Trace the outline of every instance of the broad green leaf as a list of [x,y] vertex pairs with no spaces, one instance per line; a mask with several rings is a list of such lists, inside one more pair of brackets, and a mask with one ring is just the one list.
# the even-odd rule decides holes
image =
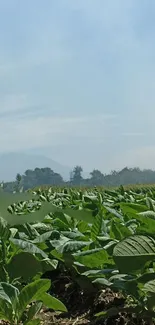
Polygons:
[[91,229],[90,228],[90,227],[88,223],[84,221],[79,221],[77,226],[79,231],[84,234]]
[[45,306],[52,309],[56,311],[60,311],[67,312],[67,310],[64,304],[59,300],[46,293],[44,293],[37,296],[36,294],[36,298],[41,300]]
[[91,242],[81,241],[73,241],[72,240],[65,242],[65,243],[57,248],[58,252],[63,254],[64,253],[71,253],[76,252],[87,246],[88,246],[92,243]]
[[83,273],[82,274],[82,275],[92,278],[98,278],[100,277],[101,279],[102,275],[104,278],[106,274],[113,274],[113,272],[117,272],[113,269],[99,269],[101,270],[95,269],[97,270],[90,270]]
[[11,304],[10,304],[5,300],[2,299],[4,298],[0,298],[0,320],[8,321],[12,323],[13,323],[13,310]]
[[[13,279],[22,277],[23,281],[27,281],[32,278],[38,273],[42,272],[42,267],[41,262],[38,261],[35,256],[30,253],[24,252],[20,252],[22,253],[17,254],[14,256],[12,258],[9,262],[7,266],[7,269],[9,274],[12,280]],[[27,266],[29,267],[24,267]]]
[[75,253],[73,254],[75,261],[76,261],[90,268],[91,269],[101,267],[105,266],[103,265],[109,262],[108,259],[108,255],[106,251],[104,249],[100,248],[99,249],[95,249],[84,251],[79,253]]
[[53,228],[58,230],[61,231],[67,231],[69,229],[69,225],[64,222],[60,219],[59,218],[55,218],[52,222],[53,223],[51,223]]
[[40,232],[38,233],[43,233],[49,231],[51,231],[51,225],[50,224],[46,224],[42,222],[38,222],[32,225],[33,228],[38,230]]
[[[1,282],[0,285],[1,293],[3,288],[4,293],[8,296],[10,301],[11,301],[11,304],[13,308],[14,309],[18,300],[19,290],[14,286],[10,284],[5,282]],[[2,296],[1,297],[2,299]]]
[[110,287],[112,284],[113,283],[109,281],[105,278],[98,278],[93,281],[94,284],[98,284],[106,287]]
[[136,214],[135,217],[135,219],[139,222],[140,226],[137,227],[136,232],[138,234],[150,235],[154,235],[155,231],[154,233],[155,225],[155,219],[153,219],[148,216],[144,216],[140,214]]
[[113,253],[113,257],[116,264],[119,269],[122,273],[128,273],[140,270],[144,267],[147,262],[155,260],[155,241],[152,237],[148,236],[139,235],[135,235],[127,238],[118,243],[114,248]]
[[[33,240],[33,243],[41,243],[51,239],[59,239],[60,238],[60,234],[58,232],[54,231],[50,231],[46,232],[39,236]],[[55,238],[53,238],[52,234],[53,235],[56,234]]]
[[[124,215],[124,220],[126,223],[130,221],[131,220],[139,220],[138,218],[139,218],[139,213],[147,210],[146,207],[147,206],[136,205],[139,207],[135,208],[137,207],[133,204],[122,203],[121,202],[120,207]],[[137,219],[137,215],[138,217]]]
[[76,210],[68,208],[63,210],[63,211],[71,217],[76,219],[79,220],[93,224],[94,220],[93,214],[91,210],[86,209]]
[[155,201],[150,198],[151,197],[146,197],[146,205],[148,206],[149,210],[154,211],[155,211],[155,204],[154,206]]
[[149,210],[151,211],[146,211],[139,213],[139,215],[144,217],[151,218],[154,220],[155,220],[155,211]]
[[99,236],[101,234],[102,228],[102,222],[103,218],[101,214],[97,215],[94,219],[94,222],[91,229],[91,237],[93,241],[95,241],[98,235]]
[[150,280],[152,281],[148,281],[147,284],[146,282],[143,288],[144,291],[151,294],[155,295],[155,280]]
[[49,258],[50,259],[46,259],[41,261],[42,273],[44,273],[48,271],[51,271],[56,269],[58,265],[58,260]]
[[123,216],[116,210],[107,206],[104,205],[104,207],[107,211],[108,212],[114,216],[121,220],[123,220]]
[[2,241],[7,241],[5,240],[9,239],[10,235],[11,235],[11,231],[10,231],[8,223],[1,217],[0,218],[0,239],[4,240]]
[[155,280],[155,273],[145,273],[141,275],[137,278],[136,279],[137,282],[140,283],[144,283],[144,285],[147,281],[148,282],[152,280]]
[[12,305],[11,300],[9,296],[8,293],[6,293],[1,283],[0,284],[0,300],[6,301],[7,302],[11,305],[11,303]]
[[62,235],[61,235],[59,240],[50,240],[50,245],[51,243],[52,247],[56,248],[60,248],[59,247],[64,245],[65,243],[69,241],[69,238],[65,237]]
[[143,212],[147,210],[147,207],[146,206],[142,204],[130,203],[121,203],[120,206],[122,210],[122,212],[127,214],[134,213],[138,213]]
[[53,227],[59,231],[66,231],[64,230],[68,231],[71,227],[72,229],[72,218],[64,213],[64,210],[59,210],[54,213],[54,218],[51,223],[52,227]]
[[[38,232],[31,224],[27,223],[25,224],[23,224],[22,226],[24,230],[24,231],[27,235],[29,239],[33,239],[35,237],[39,236],[39,233]],[[21,225],[16,227],[18,227],[18,230],[21,226]]]
[[129,229],[118,222],[117,222],[114,220],[112,220],[111,223],[110,233],[110,237],[115,239],[120,240],[124,239],[124,238],[132,235],[131,231]]
[[28,304],[29,304],[33,301],[40,300],[39,297],[43,294],[49,289],[51,285],[50,280],[40,279],[41,280],[37,280],[25,286],[21,291],[18,298],[19,298],[19,302],[17,306],[17,311],[19,314],[19,316],[20,318],[23,313]]
[[66,237],[73,240],[73,239],[77,239],[77,238],[81,239],[81,238],[85,237],[84,234],[83,234],[77,230],[78,231],[62,231],[61,234]]
[[14,245],[19,247],[22,250],[29,253],[34,254],[38,254],[42,256],[44,258],[48,258],[47,254],[45,253],[35,245],[32,243],[24,240],[12,238],[10,238],[10,240]]

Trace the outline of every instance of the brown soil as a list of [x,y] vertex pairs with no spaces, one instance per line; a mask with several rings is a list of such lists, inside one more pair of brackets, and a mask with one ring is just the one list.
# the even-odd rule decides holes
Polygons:
[[121,294],[115,293],[110,290],[104,290],[87,295],[76,286],[71,280],[68,276],[62,275],[64,276],[59,276],[58,280],[54,282],[54,286],[52,290],[51,294],[62,301],[66,306],[68,310],[68,313],[61,313],[53,312],[50,310],[44,309],[40,314],[40,316],[44,325],[83,325],[87,324],[92,325],[151,325],[155,324],[155,323],[148,323],[141,319],[137,319],[135,316],[128,314],[122,313],[124,314],[119,313],[117,316],[106,319],[101,318],[94,316],[95,314],[106,310],[113,307],[123,307],[125,300]]

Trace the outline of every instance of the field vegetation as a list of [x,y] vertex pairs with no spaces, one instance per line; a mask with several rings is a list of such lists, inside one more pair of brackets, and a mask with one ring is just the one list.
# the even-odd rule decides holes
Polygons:
[[31,325],[48,324],[137,324],[153,324],[155,317],[155,186],[149,184],[148,186],[120,187],[116,189],[98,188],[63,188],[49,187],[37,188],[32,191],[11,194],[0,192],[0,318],[2,323]]

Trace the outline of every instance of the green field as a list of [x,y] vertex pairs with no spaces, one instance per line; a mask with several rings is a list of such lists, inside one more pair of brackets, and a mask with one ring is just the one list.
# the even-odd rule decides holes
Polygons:
[[41,322],[48,324],[104,324],[105,319],[107,324],[137,324],[136,319],[142,324],[153,324],[155,316],[155,185],[142,186],[122,187],[116,189],[98,188],[54,188],[46,187],[25,193],[8,194],[0,193],[0,234],[1,238],[0,249],[0,319],[11,324],[37,325]]

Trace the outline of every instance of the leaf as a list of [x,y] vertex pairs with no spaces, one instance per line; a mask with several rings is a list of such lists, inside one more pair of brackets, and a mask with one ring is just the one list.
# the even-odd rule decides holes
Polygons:
[[17,311],[19,314],[19,318],[21,317],[24,311],[28,304],[29,304],[33,301],[38,300],[38,297],[42,295],[44,293],[50,288],[51,284],[50,280],[42,279],[38,280],[37,280],[25,286],[21,291],[18,298],[19,298],[19,302],[17,306]]
[[39,294],[37,298],[41,300],[45,306],[52,309],[56,311],[60,311],[67,312],[67,310],[64,304],[59,300],[46,293],[42,294],[41,293],[39,297]]
[[104,207],[108,212],[116,217],[121,220],[123,220],[123,216],[116,210],[105,205],[104,206]]
[[139,215],[144,217],[151,218],[154,220],[155,220],[155,211],[150,211],[152,210],[148,211],[140,212]]
[[121,203],[120,206],[122,210],[123,213],[126,214],[134,213],[134,214],[146,211],[147,210],[146,206],[142,204],[132,203]]
[[111,288],[116,290],[116,289],[120,291],[121,290],[125,292],[123,293],[130,295],[134,297],[136,297],[138,289],[138,283],[134,277],[130,275],[124,274],[114,274],[116,275],[112,275],[109,279],[109,281],[113,283],[111,286]]
[[148,282],[152,280],[155,280],[155,273],[145,273],[141,275],[137,278],[136,279],[137,282],[140,283],[144,283],[144,285],[147,281]]
[[83,234],[77,230],[78,231],[62,231],[61,234],[66,237],[73,240],[74,239],[79,238],[80,239],[86,236],[83,235],[85,234]]
[[67,215],[78,220],[80,220],[93,224],[94,220],[93,213],[91,210],[86,209],[76,210],[70,208],[64,209],[63,208],[63,212],[67,214],[69,214]]
[[148,216],[144,216],[140,214],[136,214],[135,217],[135,219],[140,223],[140,227],[139,225],[136,230],[137,234],[141,234],[154,235],[155,221],[155,219],[153,219]]
[[86,246],[90,245],[91,243],[92,242],[80,241],[73,241],[72,240],[65,242],[65,243],[57,248],[58,252],[61,253],[66,253],[70,252],[71,253],[76,252],[85,247]]
[[97,237],[98,236],[100,235],[102,228],[102,222],[103,218],[101,214],[98,215],[94,218],[95,220],[91,229],[91,237],[93,241],[95,241]]
[[28,236],[31,240],[33,238],[39,236],[39,233],[38,232],[31,224],[27,223],[23,225],[22,225],[24,229],[24,231]]
[[148,236],[139,235],[135,235],[127,238],[117,244],[114,248],[113,253],[113,257],[115,262],[121,273],[129,273],[131,272],[140,270],[145,266],[146,262],[155,260],[155,241],[152,237]]
[[24,323],[25,325],[29,323],[37,313],[41,310],[42,306],[42,302],[38,301],[37,301],[33,304],[32,304],[28,311],[27,315],[27,319],[25,323]]
[[[7,270],[12,280],[13,279],[21,277],[24,281],[28,281],[31,277],[32,278],[38,273],[42,272],[42,267],[41,262],[38,261],[35,256],[30,253],[24,252],[22,252],[18,254],[14,255],[7,265]],[[25,265],[27,266],[29,267],[25,267]]]
[[[44,232],[44,233],[33,240],[33,243],[42,243],[48,240],[53,239],[59,239],[60,235],[58,232],[54,231],[47,231],[49,232]],[[57,238],[53,238],[52,234],[53,235],[56,234],[55,237]]]
[[88,223],[84,221],[79,221],[77,226],[79,231],[84,234],[91,229],[90,228],[90,227]]
[[33,319],[27,322],[23,322],[25,323],[22,325],[39,325],[41,323],[41,319],[37,318],[38,319]]
[[152,281],[148,281],[147,284],[146,282],[143,288],[143,291],[153,294],[155,294],[155,280],[150,280]]
[[[0,288],[4,288],[3,289],[5,293],[9,298],[10,301],[13,308],[13,310],[18,300],[19,290],[14,286],[10,284],[5,282],[1,282],[0,284]],[[2,296],[1,297],[2,299]]]
[[110,233],[110,237],[115,239],[120,240],[124,239],[124,238],[132,235],[131,231],[126,227],[119,223],[114,220],[112,220],[111,223]]
[[85,251],[78,253],[74,253],[73,255],[75,260],[84,265],[90,268],[91,269],[99,267],[101,267],[105,264],[108,263],[108,255],[106,251],[104,249],[100,248],[98,249],[94,249]]
[[8,239],[9,239],[10,235],[11,235],[11,231],[10,231],[8,223],[1,217],[0,218],[0,238],[5,241]]
[[12,306],[6,301],[0,298],[0,320],[8,321],[12,323],[13,323],[13,313]]
[[14,245],[19,247],[22,250],[29,253],[34,254],[39,254],[44,258],[48,258],[47,254],[45,253],[35,245],[32,243],[24,240],[12,238],[10,238],[10,240]]
[[51,258],[44,260],[41,261],[42,273],[44,273],[48,271],[51,271],[56,269],[58,265],[58,260],[54,259],[49,259]]
[[105,278],[98,278],[93,281],[92,282],[92,283],[97,284],[99,284],[106,287],[110,287],[112,284],[113,283],[109,281]]
[[1,299],[7,302],[11,305],[11,300],[8,294],[5,292],[3,287],[1,283],[0,284],[0,301]]
[[100,317],[107,318],[115,316],[119,313],[119,308],[115,307],[112,307],[107,310],[102,312],[100,312],[94,315],[97,317]]
[[154,211],[155,211],[154,201],[149,197],[146,197],[146,204],[149,209],[149,210]]
[[85,272],[80,275],[82,275],[92,278],[96,278],[100,277],[100,279],[103,275],[103,278],[106,274],[110,274],[114,272],[116,270],[112,269],[99,269],[101,270],[96,269],[94,270],[90,270]]
[[52,226],[53,228],[58,230],[61,231],[65,231],[66,229],[66,232],[69,228],[69,225],[64,222],[60,219],[59,218],[55,218],[52,222]]

